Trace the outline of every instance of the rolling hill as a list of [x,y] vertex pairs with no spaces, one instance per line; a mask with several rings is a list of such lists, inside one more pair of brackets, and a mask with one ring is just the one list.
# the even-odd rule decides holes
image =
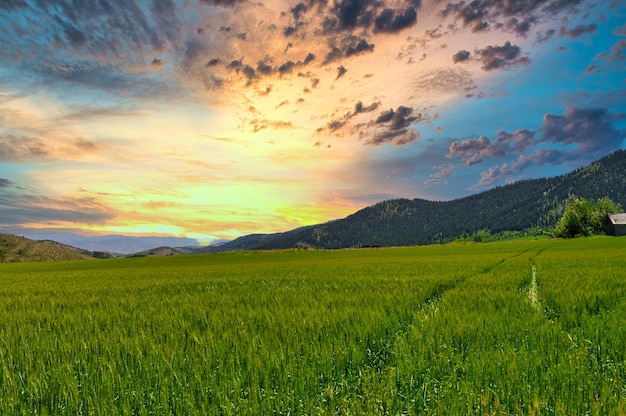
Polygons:
[[71,260],[78,260],[94,258],[104,258],[111,257],[110,254],[102,252],[93,252],[73,247],[49,240],[41,241],[37,241],[22,237],[6,234],[0,234],[0,263],[19,262],[46,261]]
[[391,246],[422,245],[448,241],[486,229],[493,233],[505,231],[519,231],[537,227],[543,229],[553,226],[561,216],[565,201],[572,196],[596,199],[606,196],[626,208],[626,151],[619,150],[585,167],[561,176],[521,181],[467,197],[449,201],[431,201],[420,199],[400,199],[385,201],[363,209],[343,219],[293,230],[284,233],[247,235],[217,247],[212,247],[204,251],[257,250],[308,247],[332,249],[369,246]]

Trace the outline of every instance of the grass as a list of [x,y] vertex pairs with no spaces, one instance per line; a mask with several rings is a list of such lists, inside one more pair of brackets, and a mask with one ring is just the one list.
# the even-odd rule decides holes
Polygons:
[[194,414],[211,415],[310,414],[555,414],[626,414],[626,257],[626,239],[600,237],[574,240],[542,240],[363,250],[250,252],[129,259],[0,265],[0,414],[84,414],[137,415]]

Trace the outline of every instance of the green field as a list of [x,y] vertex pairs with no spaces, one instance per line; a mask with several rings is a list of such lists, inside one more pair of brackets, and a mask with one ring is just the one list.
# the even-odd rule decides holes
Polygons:
[[0,415],[78,415],[170,415],[396,415],[400,414],[477,415],[607,415],[626,414],[626,238],[595,237],[575,240],[543,240],[363,250],[251,252],[166,257],[0,265]]

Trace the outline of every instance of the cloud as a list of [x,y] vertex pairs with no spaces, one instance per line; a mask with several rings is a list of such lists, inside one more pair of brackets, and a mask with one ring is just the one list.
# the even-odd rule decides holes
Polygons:
[[492,167],[482,172],[478,183],[468,189],[479,191],[493,186],[502,182],[512,182],[519,179],[519,176],[525,172],[530,166],[556,165],[575,160],[571,153],[560,149],[552,148],[539,148],[528,154],[523,154],[518,156],[517,160],[511,163],[505,163],[501,165]]
[[17,162],[36,162],[60,160],[73,160],[81,158],[91,153],[98,151],[99,147],[91,141],[83,138],[55,138],[8,134],[0,136],[0,161]]
[[[582,157],[586,160],[612,151],[620,147],[626,134],[623,130],[616,129],[614,122],[626,119],[626,115],[619,113],[611,114],[605,109],[595,109],[571,107],[566,110],[564,115],[544,114],[543,125],[537,130],[520,129],[512,133],[501,130],[497,132],[495,143],[485,136],[481,136],[477,139],[465,139],[461,141],[454,141],[450,144],[447,158],[454,158],[459,157],[468,167],[483,162],[485,158],[502,158],[510,154],[521,154],[527,150],[546,143],[556,144],[562,147],[575,146],[570,151],[576,157]],[[541,155],[545,158],[545,154],[540,152],[534,154]],[[547,163],[547,158],[540,163]]]
[[376,146],[387,143],[392,143],[396,146],[403,146],[408,144],[420,138],[420,134],[416,131],[412,129],[393,129],[374,134],[372,137],[371,137],[364,143],[367,145],[372,145]]
[[452,56],[453,63],[465,62],[469,60],[471,56],[470,52],[466,50],[461,50]]
[[481,136],[477,139],[467,139],[460,141],[454,141],[450,144],[449,151],[446,157],[450,158],[459,157],[465,162],[467,166],[472,166],[483,162],[485,157],[496,158],[501,158],[512,152],[519,153],[525,150],[535,144],[534,135],[534,131],[524,130],[519,130],[513,133],[509,133],[504,131],[498,131],[496,137],[498,138],[493,143],[487,136]]
[[482,64],[482,69],[488,71],[503,69],[507,69],[516,66],[528,65],[531,61],[526,57],[521,57],[521,48],[516,45],[512,45],[508,40],[504,45],[500,46],[494,45],[487,46],[486,48],[475,50],[475,53]]
[[569,107],[563,115],[545,114],[543,124],[539,130],[542,136],[540,141],[564,146],[575,145],[574,153],[587,155],[587,158],[606,153],[620,147],[626,134],[625,130],[618,130],[613,123],[626,119],[626,113],[609,113],[607,109]]
[[612,70],[622,71],[626,69],[626,39],[620,39],[614,43],[608,51],[603,51],[595,56],[584,72],[587,75],[596,73],[600,73]]
[[0,188],[8,188],[14,186],[14,184],[13,182],[9,180],[4,178],[0,178]]
[[369,43],[365,39],[350,35],[351,36],[344,37],[339,41],[339,45],[333,45],[337,41],[334,39],[330,39],[330,50],[326,55],[323,64],[325,65],[335,61],[373,51],[374,49],[374,45]]
[[338,79],[342,77],[347,73],[347,70],[343,65],[337,68],[337,75],[335,79]]
[[10,11],[23,8],[27,8],[28,4],[23,0],[5,0],[1,2],[0,3],[0,8],[3,9]]
[[578,25],[572,29],[567,29],[563,26],[560,27],[558,33],[559,36],[565,36],[571,39],[573,39],[589,34],[593,34],[597,32],[597,26],[594,22],[593,24],[584,25],[582,24]]
[[368,125],[375,128],[375,132],[369,135],[369,137],[365,142],[366,145],[379,145],[391,142],[397,146],[407,145],[420,137],[419,133],[413,129],[408,128],[411,124],[427,120],[427,116],[420,113],[415,113],[413,108],[404,106],[400,106],[395,110],[391,109],[380,114],[373,122]]
[[200,0],[200,3],[206,5],[211,6],[232,7],[242,3],[244,3],[248,0]]
[[444,185],[448,183],[447,178],[451,176],[452,172],[456,167],[452,164],[444,164],[440,165],[436,165],[432,168],[440,171],[429,175],[429,179],[423,182],[426,185]]
[[626,23],[616,28],[611,32],[615,35],[618,36],[626,37]]
[[48,226],[67,224],[103,224],[117,216],[116,211],[100,202],[97,198],[91,196],[81,197],[57,197],[43,196],[33,190],[29,190],[10,182],[10,186],[0,186],[0,227],[11,227],[19,224],[35,226],[41,224]]
[[364,106],[362,102],[358,101],[354,106],[354,110],[346,113],[338,119],[332,120],[324,127],[317,130],[318,134],[323,131],[335,132],[342,129],[347,125],[350,120],[359,115],[368,113],[376,110],[380,105],[380,101],[371,103],[370,105]]
[[538,32],[536,38],[536,43],[544,43],[548,41],[554,37],[556,33],[557,33],[555,29],[549,29],[544,32]]
[[470,72],[462,68],[458,67],[453,68],[445,67],[417,74],[413,81],[413,88],[418,91],[428,95],[456,94],[460,91],[469,92],[477,87]]
[[526,36],[535,24],[543,20],[552,18],[564,11],[573,9],[584,0],[482,0],[468,2],[462,1],[454,3],[449,1],[444,8],[439,11],[439,15],[444,18],[451,17],[455,22],[460,22],[464,28],[470,28],[474,32],[480,32],[490,27],[507,30],[521,36]]
[[529,33],[537,20],[535,17],[528,17],[521,20],[515,17],[513,17],[506,22],[504,26],[508,31],[512,32],[517,35],[522,37],[526,37]]
[[417,21],[417,9],[409,7],[403,13],[389,8],[384,9],[375,19],[375,32],[398,32],[406,28],[413,26]]
[[483,162],[485,158],[502,158],[515,154],[516,160],[492,167],[482,172],[479,182],[468,189],[481,190],[501,182],[515,180],[532,166],[537,166],[569,164],[573,167],[577,167],[620,148],[626,136],[626,131],[617,128],[616,123],[626,120],[626,113],[611,113],[603,109],[569,107],[563,115],[545,114],[542,126],[536,130],[519,130],[514,133],[499,131],[495,142],[491,142],[487,137],[452,142],[449,148],[448,158],[460,157],[468,167]]
[[[391,33],[400,31],[414,25],[417,21],[417,11],[421,5],[421,0],[415,0],[408,2],[409,6],[402,9],[397,9],[386,7],[386,3],[374,0],[340,0],[328,9],[328,13],[323,22],[323,33],[335,33],[345,31],[353,31],[357,29],[363,29],[375,32]],[[291,10],[295,19],[299,20],[303,13],[310,8],[301,3]],[[319,2],[324,5],[327,2]]]

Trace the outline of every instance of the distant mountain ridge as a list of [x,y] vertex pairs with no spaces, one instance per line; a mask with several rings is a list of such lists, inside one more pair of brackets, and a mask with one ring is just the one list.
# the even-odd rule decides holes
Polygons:
[[547,228],[555,225],[561,215],[565,201],[572,195],[592,199],[608,197],[626,208],[626,150],[619,150],[585,167],[557,177],[526,180],[499,187],[474,195],[450,201],[431,201],[420,199],[400,199],[384,201],[363,209],[343,219],[275,234],[256,234],[244,236],[218,247],[203,248],[202,251],[260,250],[308,247],[331,249],[370,246],[391,246],[422,245],[448,241],[486,229],[494,233],[505,231],[519,231],[536,227]]
[[76,234],[64,233],[56,234],[42,233],[40,234],[24,234],[25,237],[36,240],[53,240],[57,242],[91,251],[108,251],[114,253],[123,255],[136,253],[152,249],[156,247],[201,247],[197,240],[191,238],[179,237],[145,236],[106,235],[96,236],[85,236]]

